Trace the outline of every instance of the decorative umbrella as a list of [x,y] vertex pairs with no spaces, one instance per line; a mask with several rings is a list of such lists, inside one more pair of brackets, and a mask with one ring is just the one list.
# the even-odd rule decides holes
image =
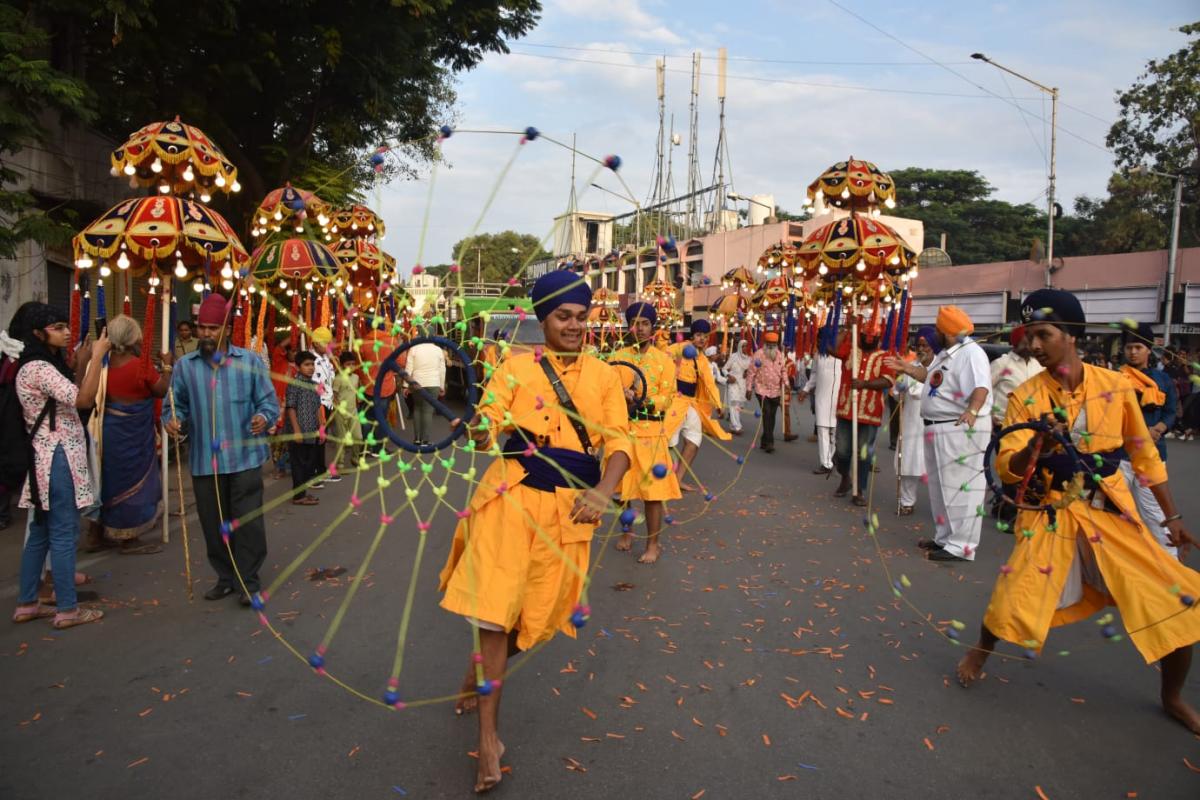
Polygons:
[[287,228],[301,234],[305,220],[313,220],[325,232],[330,222],[331,207],[313,192],[293,187],[289,184],[271,191],[262,200],[252,216],[252,224],[251,235],[256,238],[273,232],[277,233]]
[[776,277],[772,273],[779,275],[787,275],[789,270],[794,270],[798,262],[798,255],[795,248],[787,245],[779,244],[769,248],[760,255],[755,271],[769,278]]
[[757,288],[750,300],[750,304],[758,311],[765,311],[769,309],[777,309],[785,306],[793,295],[793,284],[784,274],[766,281]]
[[385,234],[385,226],[382,220],[373,210],[362,205],[354,205],[347,208],[341,208],[333,210],[326,234],[327,242],[338,237],[343,239],[352,238],[370,238],[383,239]]
[[832,222],[813,231],[799,247],[797,255],[808,279],[822,279],[829,274],[836,282],[872,280],[884,273],[899,276],[907,272],[914,262],[915,254],[896,231],[875,219],[855,215]]
[[749,269],[743,265],[730,270],[723,275],[721,281],[722,289],[727,290],[732,288],[740,291],[744,287],[753,287],[756,282]]
[[251,258],[251,268],[256,281],[267,285],[279,279],[307,280],[312,278],[333,282],[340,274],[339,260],[331,250],[323,244],[309,239],[293,238],[262,245],[255,250]]
[[709,310],[710,317],[732,321],[745,316],[749,309],[749,304],[746,297],[740,294],[728,294],[720,297],[710,305]]
[[673,285],[663,280],[655,280],[643,287],[643,295],[651,299],[664,298],[669,300],[673,303],[677,290]]
[[396,273],[396,262],[394,258],[380,249],[377,245],[363,239],[342,239],[332,248],[333,252],[352,285],[360,287],[374,287]]
[[116,267],[139,275],[145,273],[151,264],[174,257],[175,277],[186,278],[189,274],[224,261],[221,271],[222,278],[231,281],[235,272],[243,274],[250,257],[231,227],[221,215],[201,203],[172,196],[152,196],[124,201],[84,228],[73,240],[76,266],[83,270],[93,266],[93,258],[100,260],[100,272],[103,277],[110,271],[108,260],[115,256]]
[[883,172],[872,162],[851,158],[830,167],[808,187],[808,202],[810,206],[825,205],[845,209],[867,210],[874,208],[877,212],[880,205],[890,209],[895,207],[895,186],[891,176]]
[[112,175],[129,175],[132,187],[157,185],[161,193],[195,193],[202,202],[208,202],[213,191],[238,192],[241,187],[237,180],[237,170],[220,149],[199,129],[180,122],[178,115],[173,121],[150,123],[131,135],[123,145],[111,153]]

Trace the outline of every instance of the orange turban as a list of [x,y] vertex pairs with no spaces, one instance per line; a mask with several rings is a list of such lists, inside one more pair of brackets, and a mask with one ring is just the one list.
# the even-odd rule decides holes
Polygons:
[[970,335],[974,329],[973,323],[968,314],[958,306],[940,306],[936,320],[936,328],[942,334],[953,339],[961,336]]
[[766,332],[763,336],[764,343],[779,343],[779,334],[775,332]]

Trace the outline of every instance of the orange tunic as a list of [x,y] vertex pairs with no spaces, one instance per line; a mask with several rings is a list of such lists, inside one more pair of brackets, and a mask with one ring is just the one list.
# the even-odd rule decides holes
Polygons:
[[[515,458],[495,458],[481,478],[468,507],[470,514],[458,522],[450,554],[440,576],[443,608],[460,615],[501,626],[507,631],[519,629],[518,646],[523,650],[552,637],[556,631],[576,636],[569,619],[587,580],[590,547],[595,525],[574,523],[569,516],[581,490],[573,487],[541,492],[522,483],[527,472]],[[479,412],[488,425],[495,455],[502,439],[519,427],[546,446],[583,451],[569,416],[558,405],[553,387],[532,353],[514,353],[501,363],[484,389]],[[546,354],[576,406],[595,447],[602,447],[605,461],[617,452],[631,453],[627,410],[617,370],[592,356],[581,355],[568,367],[555,355]]]
[[[609,360],[633,363],[644,374],[647,385],[645,407],[650,413],[663,416],[660,420],[642,419],[631,420],[631,465],[624,477],[620,491],[622,500],[665,501],[682,497],[678,479],[673,469],[669,450],[666,414],[671,409],[676,393],[676,370],[673,360],[660,350],[652,346],[643,352],[634,345],[614,352]],[[636,378],[634,371],[617,366],[624,388],[632,387]],[[659,478],[653,474],[653,466],[662,464],[666,469],[665,477]]]
[[688,405],[694,408],[699,416],[704,434],[723,440],[732,440],[732,435],[723,429],[718,421],[713,418],[713,413],[722,411],[719,391],[716,385],[708,358],[699,351],[694,359],[683,356],[684,349],[690,346],[694,347],[691,342],[685,341],[670,346],[665,353],[675,361],[677,382],[693,383],[696,388],[695,397],[689,397],[681,392],[677,393],[671,408],[667,413],[667,434],[671,437],[683,424]]
[[[1175,650],[1200,640],[1200,602],[1189,608],[1181,604],[1181,596],[1200,597],[1200,575],[1169,555],[1144,526],[1120,470],[1096,483],[1089,477],[1082,486],[1096,485],[1123,514],[1095,508],[1073,491],[1050,490],[1045,500],[1058,506],[1056,526],[1050,527],[1047,512],[1021,510],[1014,524],[1014,550],[995,586],[985,616],[985,625],[998,637],[1039,651],[1051,627],[1084,619],[1109,604],[1115,604],[1132,641],[1148,664]],[[1084,364],[1084,380],[1074,392],[1067,391],[1046,370],[1034,376],[1011,392],[1005,426],[1035,420],[1059,407],[1065,411],[1068,426],[1075,426],[1081,412],[1085,417],[1079,428],[1088,433],[1071,435],[1080,454],[1126,450],[1136,472],[1151,486],[1166,481],[1167,471],[1148,432],[1132,385],[1119,373]],[[995,467],[1005,483],[1017,483],[1023,478],[1010,470],[1011,461],[1032,439],[1033,431],[1024,430],[1003,436]],[[1082,586],[1082,597],[1072,602],[1059,602],[1073,569],[1091,570],[1093,561],[1102,581],[1093,578]]]

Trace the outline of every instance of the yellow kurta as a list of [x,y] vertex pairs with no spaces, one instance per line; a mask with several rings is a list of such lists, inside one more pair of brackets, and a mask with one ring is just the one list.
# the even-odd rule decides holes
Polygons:
[[[668,443],[667,416],[676,395],[676,371],[674,361],[662,351],[652,346],[643,352],[634,346],[615,351],[610,357],[610,361],[624,361],[634,364],[644,374],[647,386],[644,408],[650,414],[663,415],[663,420],[631,419],[631,465],[624,477],[620,491],[622,500],[665,501],[682,497],[678,480],[673,469]],[[636,375],[632,370],[617,367],[623,386],[627,388],[634,386]],[[653,473],[653,466],[662,464],[666,469],[665,477],[657,478]]]
[[667,431],[669,438],[683,425],[684,416],[689,405],[695,409],[700,418],[703,431],[708,435],[723,440],[732,440],[732,435],[723,429],[717,420],[713,419],[713,413],[722,411],[719,391],[714,380],[709,360],[702,352],[698,352],[694,359],[684,358],[683,351],[686,347],[693,346],[691,342],[685,341],[670,346],[665,352],[676,363],[676,380],[696,384],[695,398],[677,392],[671,409],[667,413]]
[[[569,516],[581,489],[565,488],[546,493],[522,484],[526,471],[516,459],[496,458],[484,473],[469,504],[470,515],[459,521],[449,557],[440,575],[441,607],[457,614],[501,626],[507,631],[519,628],[518,645],[523,650],[552,637],[557,629],[573,637],[575,632],[569,618],[583,588],[588,568],[590,543],[595,525],[574,523]],[[530,432],[541,446],[583,451],[567,414],[560,409],[552,386],[532,353],[513,353],[499,365],[485,388],[479,411],[490,427],[491,441],[500,445],[516,427]],[[617,371],[595,357],[581,356],[568,367],[556,356],[546,354],[573,400],[589,432],[593,447],[603,447],[605,460],[617,452],[631,453],[626,404]]]
[[[1047,513],[1021,510],[1014,525],[1014,549],[992,593],[984,621],[989,630],[1002,639],[1039,651],[1044,644],[1050,627],[1084,619],[1111,603],[1116,605],[1131,639],[1148,664],[1172,651],[1200,640],[1200,603],[1186,608],[1180,598],[1185,595],[1200,599],[1200,575],[1167,554],[1143,525],[1121,472],[1103,478],[1099,486],[1123,515],[1095,508],[1077,497],[1057,511],[1057,528],[1049,530]],[[1087,436],[1072,436],[1080,454],[1114,451],[1124,446],[1137,473],[1152,486],[1167,480],[1167,472],[1149,435],[1132,385],[1120,373],[1085,365],[1083,381],[1074,393],[1066,391],[1046,370],[1017,387],[1010,396],[1005,425],[1034,421],[1057,408],[1065,409],[1068,426],[1073,426],[1084,409]],[[1087,547],[1103,579],[1104,591],[1085,583],[1082,599],[1061,609],[1057,608],[1073,564]],[[1010,462],[1035,433],[1026,430],[1004,436],[995,465],[1003,482],[1016,484],[1023,477],[1009,471]],[[1051,491],[1044,502],[1063,504],[1063,491]]]

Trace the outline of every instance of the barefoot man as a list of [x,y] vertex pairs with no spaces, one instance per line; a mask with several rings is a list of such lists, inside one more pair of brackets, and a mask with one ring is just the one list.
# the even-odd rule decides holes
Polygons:
[[442,607],[465,618],[478,632],[478,648],[472,654],[456,713],[479,709],[479,738],[476,792],[486,792],[500,781],[504,747],[498,735],[499,703],[508,657],[553,637],[558,630],[572,637],[589,612],[580,602],[588,570],[590,543],[595,529],[631,462],[627,410],[618,371],[592,356],[581,354],[592,292],[577,274],[569,271],[554,271],[539,278],[530,294],[545,336],[545,351],[513,353],[497,367],[484,391],[471,432],[476,445],[502,456],[491,463],[459,521],[450,554],[441,575]]
[[995,467],[1004,483],[1020,484],[1033,474],[1044,492],[1042,503],[1056,506],[1053,523],[1047,511],[1021,509],[1015,522],[1014,550],[995,585],[977,644],[960,661],[956,674],[964,687],[980,677],[985,661],[1000,639],[1040,652],[1051,627],[1085,619],[1111,603],[1117,607],[1130,638],[1147,663],[1161,663],[1161,699],[1166,712],[1199,735],[1200,716],[1181,696],[1192,659],[1192,644],[1200,639],[1200,575],[1169,555],[1142,522],[1118,465],[1125,457],[1154,494],[1165,517],[1157,522],[1182,554],[1192,542],[1168,489],[1166,469],[1148,432],[1136,394],[1126,376],[1082,363],[1076,349],[1076,335],[1083,332],[1086,317],[1076,296],[1062,290],[1041,289],[1026,297],[1021,310],[1033,356],[1046,368],[1011,392],[1004,425],[1043,421],[1071,441],[1081,458],[1076,462],[1047,432],[1025,429],[1002,436]]
[[[629,551],[633,544],[631,504],[634,499],[643,500],[647,530],[646,552],[638,559],[639,563],[651,564],[657,561],[661,552],[658,540],[665,513],[664,501],[680,499],[681,493],[676,473],[672,470],[664,412],[672,406],[676,393],[676,369],[671,358],[653,345],[657,316],[653,306],[645,302],[631,304],[625,313],[634,344],[613,353],[609,361],[624,361],[634,364],[646,378],[645,400],[640,407],[630,407],[631,447],[631,466],[625,474],[620,496],[629,513],[623,514],[622,525],[624,532],[614,547],[619,551]],[[625,388],[627,402],[632,403],[641,397],[641,387],[635,387],[636,374],[631,370],[617,367]]]
[[690,330],[691,340],[677,343],[667,349],[668,355],[675,361],[677,393],[673,406],[668,413],[667,427],[670,432],[670,447],[677,447],[682,437],[684,444],[676,469],[682,491],[693,491],[694,487],[682,481],[698,452],[704,432],[721,440],[731,440],[732,436],[713,417],[714,410],[719,412],[722,408],[719,394],[708,359],[704,354],[711,331],[711,324],[706,320],[693,320]]

